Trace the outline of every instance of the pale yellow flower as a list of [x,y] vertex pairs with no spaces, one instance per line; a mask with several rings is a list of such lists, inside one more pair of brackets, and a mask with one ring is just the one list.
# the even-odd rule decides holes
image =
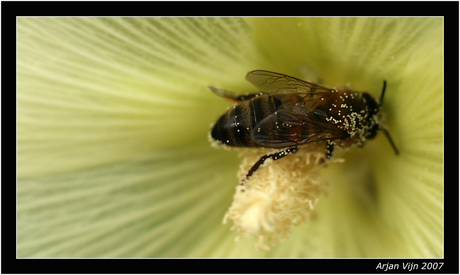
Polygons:
[[[62,18],[18,18],[18,206],[18,257],[315,257],[443,257],[443,47],[443,18]],[[328,163],[320,172],[329,185],[312,199],[313,210],[298,224],[292,224],[292,233],[274,245],[266,243],[270,251],[255,251],[254,246],[260,240],[244,236],[236,244],[237,230],[231,231],[232,219],[222,224],[240,179],[236,176],[240,160],[236,152],[213,149],[207,139],[209,127],[231,104],[207,90],[209,85],[241,93],[257,91],[243,79],[248,70],[261,69],[302,77],[305,68],[314,68],[325,86],[349,86],[358,91],[367,91],[378,98],[384,79],[388,84],[383,107],[387,126],[400,151],[397,157],[382,134],[362,148],[354,148],[343,154],[344,163]]]

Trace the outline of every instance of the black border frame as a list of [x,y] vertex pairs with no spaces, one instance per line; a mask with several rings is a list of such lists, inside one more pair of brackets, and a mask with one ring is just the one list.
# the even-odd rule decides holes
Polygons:
[[[422,262],[444,262],[443,269],[435,271],[416,270],[415,273],[459,273],[459,176],[459,147],[459,117],[459,55],[459,2],[454,2],[2,2],[2,80],[2,87],[5,92],[10,80],[16,80],[15,69],[7,70],[16,64],[16,50],[16,17],[22,16],[254,16],[444,16],[445,51],[444,66],[445,92],[449,91],[449,100],[444,100],[445,106],[444,110],[445,148],[445,175],[449,175],[444,187],[445,234],[444,259],[16,259],[16,220],[15,185],[5,180],[2,189],[2,273],[237,273],[384,273],[375,269],[378,263],[418,263],[420,267]],[[2,108],[2,122],[3,133],[9,133],[11,114],[10,108]],[[15,101],[15,97],[10,99],[11,93],[3,92],[2,97],[2,106]],[[17,144],[9,139],[10,134],[4,134],[1,145]],[[408,271],[400,269],[386,273],[403,273]],[[6,168],[8,163],[17,163],[4,160],[1,168]],[[1,179],[6,179],[7,172],[3,174]],[[4,149],[2,157],[7,155]],[[9,172],[14,169],[2,169]],[[457,115],[451,115],[455,110]]]

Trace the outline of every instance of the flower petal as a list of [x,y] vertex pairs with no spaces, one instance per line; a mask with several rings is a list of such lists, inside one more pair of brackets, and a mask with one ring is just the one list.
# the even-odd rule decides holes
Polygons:
[[[426,30],[426,41],[418,46],[411,55],[396,93],[394,102],[392,106],[394,126],[397,131],[401,154],[397,159],[389,160],[390,155],[386,155],[382,152],[383,160],[387,165],[378,169],[378,175],[381,180],[382,201],[387,202],[381,206],[384,219],[416,250],[411,254],[415,257],[443,257],[443,200],[443,107],[443,32],[442,21],[438,20],[438,24],[432,24],[430,29]],[[384,168],[392,173],[382,171]]]
[[222,219],[230,203],[234,187],[228,181],[236,181],[235,171],[225,168],[230,165],[236,167],[236,158],[223,151],[217,151],[204,142],[189,147],[157,151],[131,160],[76,173],[40,179],[20,180],[18,184],[18,257],[71,257],[206,257],[221,244],[222,239],[227,239],[227,243],[233,243],[233,237],[229,232],[229,226],[222,226]]
[[228,84],[226,88],[239,87],[234,81],[244,82],[244,74],[253,67],[249,65],[256,56],[248,27],[242,19],[234,18],[18,18],[18,176],[23,177],[69,171],[120,160],[143,152],[175,145],[199,138],[207,131],[210,123],[226,106],[226,102],[212,94],[206,87],[211,84]]
[[425,42],[431,30],[436,30],[442,22],[442,18],[404,18],[348,17],[334,18],[296,17],[284,18],[245,18],[254,32],[255,38],[260,50],[272,64],[279,67],[266,68],[290,75],[302,77],[301,70],[304,65],[310,67],[317,71],[324,84],[342,86],[348,83],[356,90],[368,90],[374,87],[376,92],[380,93],[382,81],[400,76],[413,50]]

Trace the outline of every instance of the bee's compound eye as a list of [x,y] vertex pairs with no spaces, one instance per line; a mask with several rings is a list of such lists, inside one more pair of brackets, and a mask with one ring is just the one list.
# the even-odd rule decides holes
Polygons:
[[368,135],[365,137],[368,139],[372,139],[376,136],[379,129],[379,125],[375,124],[377,125],[375,125],[368,131]]

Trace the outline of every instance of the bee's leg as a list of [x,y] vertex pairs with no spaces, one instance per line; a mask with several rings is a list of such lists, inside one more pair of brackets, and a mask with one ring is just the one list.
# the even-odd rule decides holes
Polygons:
[[239,102],[251,99],[258,96],[262,95],[264,93],[257,93],[245,95],[241,95],[237,93],[229,91],[222,89],[220,89],[210,86],[207,87],[213,92],[220,97],[221,97],[237,102]]
[[245,178],[241,181],[241,185],[251,177],[254,172],[264,163],[266,159],[270,158],[274,160],[277,160],[286,156],[286,155],[296,153],[298,150],[297,146],[295,146],[280,151],[276,153],[262,156],[252,167],[248,172],[248,173]]
[[329,140],[325,140],[327,141],[326,150],[326,159],[328,159],[332,158],[334,149],[334,143],[333,141],[328,139]]

